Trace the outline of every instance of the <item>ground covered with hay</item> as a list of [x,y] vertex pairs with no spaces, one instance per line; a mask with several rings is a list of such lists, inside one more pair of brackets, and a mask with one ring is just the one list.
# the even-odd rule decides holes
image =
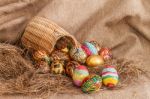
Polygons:
[[[65,75],[57,75],[49,73],[44,74],[37,72],[37,71],[34,67],[33,69],[32,63],[26,55],[23,50],[14,46],[7,44],[0,44],[0,93],[1,95],[10,94],[17,94],[30,95],[34,95],[47,96],[56,93],[61,94],[65,93],[66,94],[71,94],[69,93],[76,94],[82,94],[82,91],[78,88],[74,86],[71,79]],[[130,84],[138,80],[139,75],[143,74],[145,72],[144,71],[136,67],[133,62],[125,60],[126,59],[114,59],[108,62],[111,64],[118,66],[115,68],[117,68],[120,80],[119,84],[118,85],[114,90],[116,89],[120,89],[128,86],[129,82]],[[107,88],[103,87],[102,88],[101,90],[105,90]]]

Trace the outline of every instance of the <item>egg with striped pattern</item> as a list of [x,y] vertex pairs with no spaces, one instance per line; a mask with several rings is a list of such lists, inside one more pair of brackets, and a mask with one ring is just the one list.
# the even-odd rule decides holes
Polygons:
[[86,42],[83,43],[81,47],[82,47],[82,48],[85,52],[87,55],[87,56],[94,55],[98,55],[98,51],[95,45],[92,43],[86,41]]
[[86,78],[85,79],[83,82],[82,86],[81,87],[83,92],[86,93],[90,93],[94,92],[99,91],[102,85],[102,79],[99,75],[93,74],[94,75],[90,75]]
[[101,47],[101,45],[96,41],[90,41],[91,45],[92,43],[96,48],[98,52],[100,51]]
[[73,73],[73,77],[72,78],[75,85],[80,87],[82,84],[84,79],[88,76],[89,76],[89,73],[87,67],[82,65],[78,65],[80,66],[77,66]]
[[119,80],[119,77],[117,71],[114,66],[110,66],[108,65],[107,67],[106,65],[102,71],[102,75],[101,73],[102,77],[102,80],[103,84],[109,88],[112,88],[116,86]]

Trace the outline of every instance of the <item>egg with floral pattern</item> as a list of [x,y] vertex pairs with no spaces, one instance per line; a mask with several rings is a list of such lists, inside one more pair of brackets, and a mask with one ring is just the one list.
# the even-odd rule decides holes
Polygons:
[[90,93],[94,92],[99,91],[102,85],[102,79],[99,75],[93,74],[94,75],[90,75],[86,78],[85,78],[81,87],[82,91],[85,93]]

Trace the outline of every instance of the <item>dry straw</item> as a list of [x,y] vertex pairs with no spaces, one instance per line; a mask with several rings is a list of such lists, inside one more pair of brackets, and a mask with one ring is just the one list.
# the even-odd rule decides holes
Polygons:
[[[43,96],[41,97],[46,96],[57,94],[83,94],[80,89],[74,86],[71,79],[68,77],[64,75],[55,75],[50,73],[44,74],[40,74],[36,72],[37,71],[31,68],[32,66],[30,62],[22,57],[20,49],[15,47],[11,45],[4,44],[0,44],[0,64],[4,64],[2,65],[0,65],[0,93],[1,95],[8,94],[17,94]],[[120,78],[120,82],[118,86],[115,88],[119,90],[126,87],[130,84],[130,85],[133,84],[138,81],[138,79],[141,75],[143,72],[142,70],[136,67],[136,65],[134,65],[134,63],[127,61],[124,59],[114,59],[110,61],[106,64],[112,64],[117,66],[117,68]],[[107,88],[103,87],[102,90]]]

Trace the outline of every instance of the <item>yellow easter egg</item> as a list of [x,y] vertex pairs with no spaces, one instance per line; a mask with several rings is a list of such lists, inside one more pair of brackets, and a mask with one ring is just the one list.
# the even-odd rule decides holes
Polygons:
[[98,55],[92,55],[88,57],[86,61],[86,64],[89,66],[93,67],[100,66],[104,64],[104,61],[102,57]]
[[113,86],[117,85],[118,81],[117,79],[112,78],[108,78],[103,80],[103,84],[107,86],[111,84],[115,85]]
[[67,53],[69,52],[69,50],[66,46],[66,48],[61,49],[62,52]]
[[63,74],[64,72],[64,63],[65,62],[56,60],[52,62],[51,67],[51,73],[58,74]]

